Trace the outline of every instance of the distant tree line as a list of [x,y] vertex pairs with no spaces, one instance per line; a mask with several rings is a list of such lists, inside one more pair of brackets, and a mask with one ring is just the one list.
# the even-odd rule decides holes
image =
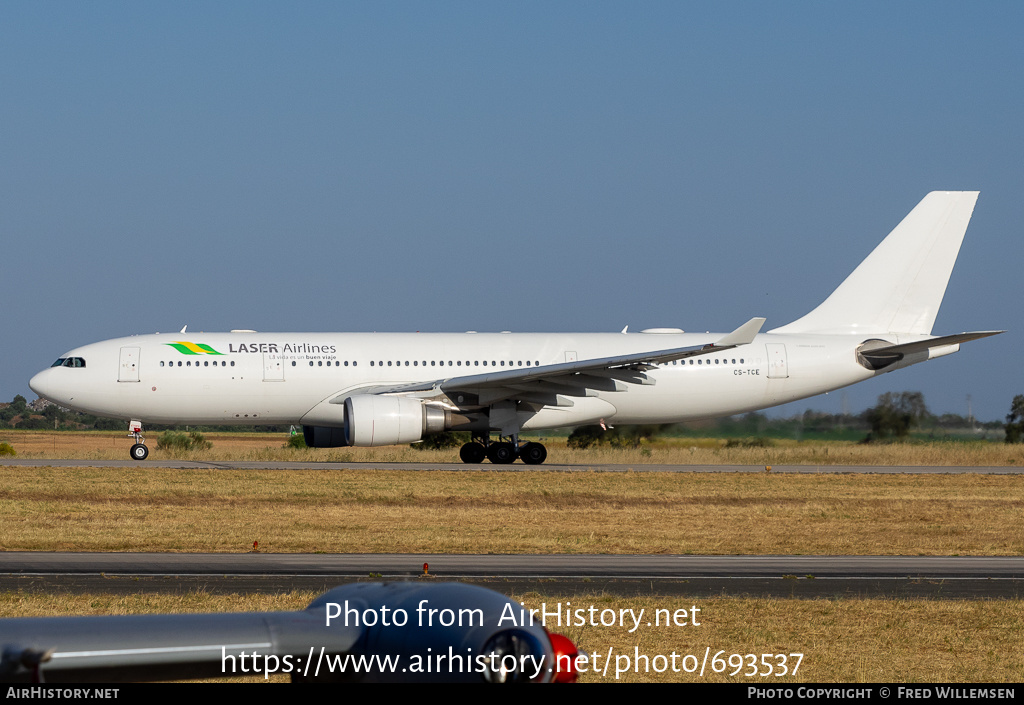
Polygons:
[[[972,418],[954,414],[937,415],[929,413],[922,392],[888,392],[879,396],[874,406],[858,414],[834,414],[811,410],[787,418],[773,418],[759,411],[725,418],[703,420],[664,426],[609,427],[585,426],[574,429],[569,437],[570,447],[585,448],[605,445],[615,447],[636,447],[657,437],[712,437],[725,438],[735,445],[769,445],[772,439],[823,440],[847,440],[865,442],[885,442],[905,439],[911,436],[935,438],[977,438],[997,440],[1005,427],[1002,421],[979,422]],[[1005,424],[1008,433],[1015,428],[1018,441],[1024,441],[1024,394],[1015,399],[1014,411]]]

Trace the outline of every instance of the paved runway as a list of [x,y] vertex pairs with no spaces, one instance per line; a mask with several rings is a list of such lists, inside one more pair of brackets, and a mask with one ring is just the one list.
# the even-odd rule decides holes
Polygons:
[[[766,473],[765,465],[678,465],[656,464],[548,464],[533,466],[516,463],[508,465],[448,463],[319,462],[237,462],[233,461],[203,462],[168,459],[140,461],[123,460],[31,459],[1,458],[0,467],[112,467],[204,469],[267,470],[402,470],[411,471],[570,472],[665,472],[688,473]],[[990,466],[858,466],[836,465],[773,465],[770,470],[774,474],[861,473],[900,474],[1023,474],[1024,467]]]
[[779,577],[790,575],[838,578],[923,577],[935,579],[1024,578],[1024,557],[776,556],[611,555],[331,554],[211,553],[86,553],[0,552],[0,573],[99,573],[129,575],[273,575],[327,575],[339,577],[365,577],[372,572],[388,577],[410,577],[422,574],[423,562],[429,563],[429,572],[439,577],[606,578]]
[[[361,554],[197,554],[0,552],[0,588],[93,590],[123,592],[201,589],[238,592],[250,590],[319,589],[355,580],[384,579],[435,579],[471,582],[503,589],[644,594],[820,596],[953,597],[1024,597],[1024,557],[768,556]],[[429,577],[423,578],[423,562],[429,563]]]

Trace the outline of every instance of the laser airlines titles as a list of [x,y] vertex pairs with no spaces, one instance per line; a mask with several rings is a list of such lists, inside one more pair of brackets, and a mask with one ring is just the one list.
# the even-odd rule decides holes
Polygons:
[[315,345],[307,343],[286,343],[282,346],[272,343],[229,343],[228,353],[336,353],[336,345]]

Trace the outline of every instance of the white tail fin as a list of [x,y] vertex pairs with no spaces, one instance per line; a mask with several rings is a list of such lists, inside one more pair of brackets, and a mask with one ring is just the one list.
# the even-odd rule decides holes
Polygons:
[[798,320],[776,329],[771,333],[824,333],[831,334],[892,333],[930,334],[979,192],[936,192],[928,194],[822,304]]

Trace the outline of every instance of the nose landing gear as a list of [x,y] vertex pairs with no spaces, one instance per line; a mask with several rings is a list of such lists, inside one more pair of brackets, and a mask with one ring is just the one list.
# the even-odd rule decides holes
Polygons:
[[144,460],[148,457],[149,451],[145,444],[145,440],[142,434],[142,426],[141,421],[132,420],[129,425],[129,430],[128,435],[134,438],[135,443],[130,450],[130,457],[134,460],[140,461]]

